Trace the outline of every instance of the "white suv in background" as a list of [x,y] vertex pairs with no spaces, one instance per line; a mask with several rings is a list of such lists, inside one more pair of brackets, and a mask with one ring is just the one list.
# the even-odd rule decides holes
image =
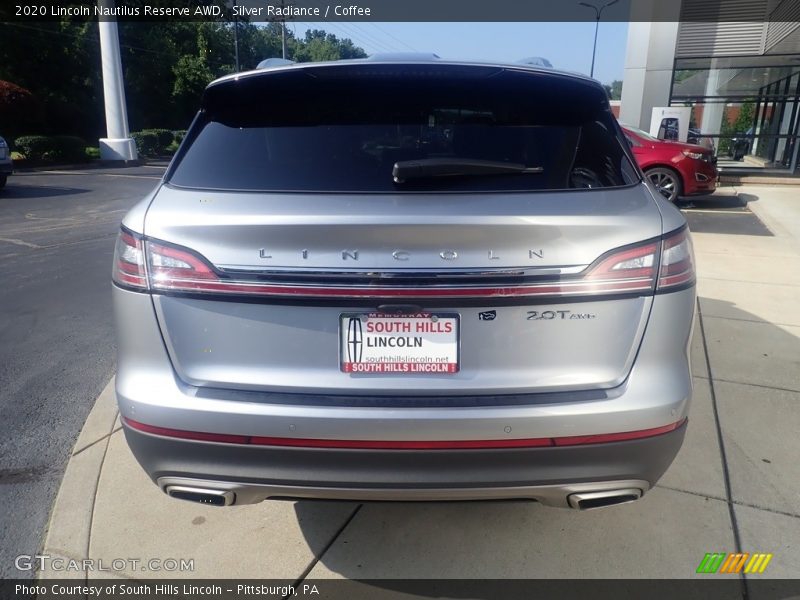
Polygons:
[[13,162],[11,158],[11,152],[9,147],[4,138],[0,137],[0,190],[5,186],[8,177],[13,171]]

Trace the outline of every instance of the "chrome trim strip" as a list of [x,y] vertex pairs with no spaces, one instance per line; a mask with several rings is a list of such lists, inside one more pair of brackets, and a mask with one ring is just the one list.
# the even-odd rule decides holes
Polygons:
[[163,491],[173,486],[186,486],[210,491],[231,492],[235,495],[235,505],[257,503],[267,499],[281,498],[286,499],[297,498],[365,501],[441,501],[522,499],[535,500],[548,506],[570,508],[568,497],[574,494],[583,494],[635,489],[640,491],[642,495],[650,489],[650,483],[644,480],[624,480],[597,482],[491,488],[486,487],[458,488],[353,488],[315,487],[229,482],[176,477],[161,477],[156,482]]
[[376,271],[368,268],[343,271],[336,268],[324,269],[308,269],[293,267],[226,265],[215,265],[215,268],[224,274],[235,275],[282,276],[304,277],[309,279],[352,278],[384,279],[402,278],[447,279],[471,277],[526,277],[575,275],[585,270],[589,264],[560,267],[528,267],[493,269],[455,268],[444,271],[433,269],[397,269]]

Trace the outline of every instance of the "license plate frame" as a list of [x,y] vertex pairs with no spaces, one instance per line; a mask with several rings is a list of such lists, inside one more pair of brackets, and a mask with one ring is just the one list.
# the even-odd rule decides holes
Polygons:
[[[387,313],[374,312],[340,312],[338,323],[339,359],[339,371],[352,375],[455,375],[461,370],[461,321],[459,313],[451,312]],[[421,338],[421,345],[379,346],[382,350],[376,350],[376,346],[368,346],[367,339],[390,338],[396,339],[403,337],[410,343],[417,344],[416,338]],[[396,327],[386,332],[386,325],[408,323],[408,331],[401,331]],[[379,322],[384,324],[383,331],[368,331],[370,320],[376,329]],[[408,360],[384,360],[392,356],[402,356]],[[423,327],[431,330],[418,332],[418,322]],[[444,337],[444,341],[437,341],[436,337]],[[451,330],[447,332],[448,323]]]

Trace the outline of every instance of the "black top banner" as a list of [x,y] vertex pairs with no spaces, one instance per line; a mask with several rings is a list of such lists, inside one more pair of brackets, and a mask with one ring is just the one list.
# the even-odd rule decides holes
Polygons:
[[87,20],[153,21],[173,20],[196,21],[233,21],[268,22],[272,21],[335,22],[572,22],[587,21],[650,22],[792,22],[800,19],[800,0],[589,0],[582,2],[567,0],[251,0],[102,0],[67,1],[47,0],[4,0],[0,9],[0,21],[56,21],[64,19]]

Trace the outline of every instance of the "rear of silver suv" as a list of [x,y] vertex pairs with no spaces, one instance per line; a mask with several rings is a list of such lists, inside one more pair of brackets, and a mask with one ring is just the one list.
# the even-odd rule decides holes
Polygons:
[[200,112],[160,186],[125,217],[116,248],[113,289],[119,345],[116,390],[128,444],[148,475],[171,496],[219,505],[251,503],[270,498],[330,498],[368,500],[534,499],[549,505],[591,508],[633,500],[647,492],[669,466],[683,441],[691,392],[688,351],[695,301],[693,256],[685,220],[644,183],[598,82],[545,69],[435,61],[389,62],[367,60],[293,66],[226,77],[207,87]]

